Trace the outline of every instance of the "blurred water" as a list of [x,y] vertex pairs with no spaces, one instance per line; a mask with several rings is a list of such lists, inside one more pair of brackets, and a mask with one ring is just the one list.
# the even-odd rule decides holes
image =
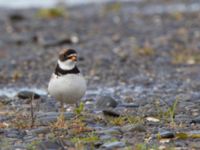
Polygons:
[[[115,2],[128,2],[126,1],[133,2],[141,2],[145,0],[0,0],[0,8],[4,7],[5,8],[28,8],[47,7],[52,7],[59,3],[66,3],[67,6],[81,5],[91,3],[96,3]],[[200,11],[200,1],[193,1],[186,3],[178,1],[173,1],[170,3],[153,3],[149,2],[148,5],[146,5],[142,7],[141,8],[136,5],[131,5],[131,7],[129,9],[127,6],[126,11],[130,11],[131,13],[135,12],[134,13],[153,14],[159,14],[173,12],[195,12]]]
[[[0,7],[17,8],[21,8],[38,7],[51,7],[58,3],[59,2],[64,2],[68,5],[72,6],[73,5],[83,4],[92,3],[99,3],[111,1],[129,1],[127,0],[0,0]],[[136,1],[140,1],[138,0],[133,0]]]

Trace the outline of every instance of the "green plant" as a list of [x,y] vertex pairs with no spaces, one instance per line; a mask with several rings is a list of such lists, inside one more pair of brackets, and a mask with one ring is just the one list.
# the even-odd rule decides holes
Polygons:
[[37,150],[37,146],[42,142],[38,140],[34,140],[36,141],[32,141],[29,145],[28,143],[26,147],[27,149],[28,150]]
[[4,137],[1,137],[0,135],[0,147],[5,150],[7,150],[11,149],[11,145],[8,139]]
[[146,148],[148,148],[146,143],[138,143],[140,144],[136,144],[135,149],[136,150],[149,150]]
[[77,108],[75,108],[75,111],[76,115],[79,115],[83,112],[84,108],[84,104],[81,102]]
[[90,134],[89,134],[85,137],[75,137],[71,139],[71,142],[74,143],[83,143],[84,144],[89,143],[93,143],[98,141],[99,139],[100,138],[96,135],[92,133]]
[[94,143],[99,141],[99,137],[93,132],[87,134],[85,134],[83,138],[83,136],[78,136],[74,137],[70,140],[73,144],[74,143],[76,149],[81,149],[79,150],[86,149],[84,148],[86,144],[89,145],[90,145],[90,149],[94,149]]
[[55,8],[50,8],[44,9],[44,8],[39,10],[36,15],[37,17],[41,18],[45,18],[49,19],[52,18],[63,17],[67,16],[67,11],[62,7],[57,7]]
[[178,100],[179,99],[176,99],[171,107],[169,107],[167,113],[168,111],[168,115],[170,119],[170,121],[173,125],[174,124],[175,112],[177,108]]
[[113,12],[119,12],[121,10],[122,6],[120,2],[113,2],[113,3],[105,5],[104,9],[104,13]]
[[165,103],[166,106],[167,104],[167,110],[165,111],[160,107],[159,103],[156,103],[156,106],[155,106],[157,110],[157,114],[159,118],[159,119],[163,119],[165,121],[170,122],[171,125],[174,125],[175,124],[174,120],[176,111],[178,106],[178,99],[177,97],[171,106],[164,101]]

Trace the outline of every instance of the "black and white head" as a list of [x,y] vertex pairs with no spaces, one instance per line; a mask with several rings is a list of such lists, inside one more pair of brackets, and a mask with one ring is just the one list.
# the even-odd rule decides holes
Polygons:
[[59,53],[59,55],[58,64],[61,69],[66,70],[71,70],[76,67],[77,59],[77,52],[73,49],[65,49],[63,50]]

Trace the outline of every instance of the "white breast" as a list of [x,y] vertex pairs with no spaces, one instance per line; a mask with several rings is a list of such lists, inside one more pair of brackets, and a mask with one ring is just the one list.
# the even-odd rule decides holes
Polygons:
[[73,104],[80,100],[84,95],[86,91],[86,82],[82,75],[80,74],[69,74],[62,76],[57,76],[54,74],[53,74],[48,86],[48,92],[58,100],[68,104]]

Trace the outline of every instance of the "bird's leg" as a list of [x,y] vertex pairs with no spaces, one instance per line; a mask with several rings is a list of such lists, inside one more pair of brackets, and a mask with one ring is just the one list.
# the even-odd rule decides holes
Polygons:
[[65,112],[64,108],[64,104],[62,100],[61,103],[60,114],[57,120],[57,123],[56,123],[58,127],[62,127],[60,128],[64,127],[65,123],[65,117],[64,112]]
[[61,111],[59,112],[61,112],[60,116],[61,118],[60,119],[64,121],[65,119],[64,114],[65,110],[64,109],[64,104],[62,100],[61,102]]
[[77,101],[75,104],[75,108],[78,108],[79,107],[79,103]]
[[61,108],[60,112],[62,113],[66,112],[64,110],[64,104],[62,100],[61,102]]

